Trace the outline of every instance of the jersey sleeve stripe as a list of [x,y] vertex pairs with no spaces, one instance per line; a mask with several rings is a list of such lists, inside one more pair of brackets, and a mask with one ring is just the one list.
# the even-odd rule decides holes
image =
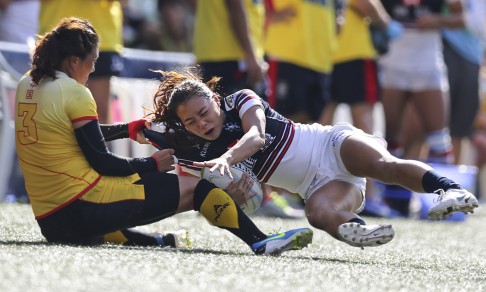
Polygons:
[[236,107],[238,111],[240,111],[244,104],[253,99],[255,100],[259,100],[257,95],[252,92],[248,90],[243,90],[237,95],[236,102]]
[[277,167],[287,151],[291,144],[294,136],[295,132],[294,124],[287,124],[284,130],[281,141],[275,146],[273,153],[268,154],[266,158],[263,158],[265,162],[259,171],[258,170],[257,176],[261,182],[267,182]]
[[98,117],[96,116],[83,116],[85,117],[81,117],[71,120],[72,124],[73,123],[81,121],[90,120],[98,120]]

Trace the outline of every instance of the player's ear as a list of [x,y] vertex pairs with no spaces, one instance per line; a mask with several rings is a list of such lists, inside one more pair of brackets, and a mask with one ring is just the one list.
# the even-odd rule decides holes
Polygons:
[[69,62],[73,64],[74,65],[78,65],[80,63],[81,59],[79,57],[72,55],[74,56],[70,56],[69,58]]
[[217,105],[220,106],[221,106],[221,102],[220,97],[218,94],[213,94],[213,98]]
[[73,55],[68,57],[67,56],[67,60],[70,68],[72,68],[76,70],[80,68],[79,67],[81,63],[81,59],[78,57]]

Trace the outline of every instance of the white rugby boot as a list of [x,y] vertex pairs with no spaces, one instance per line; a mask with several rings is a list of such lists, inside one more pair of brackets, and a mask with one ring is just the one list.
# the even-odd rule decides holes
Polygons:
[[428,213],[428,217],[433,220],[445,219],[450,216],[455,212],[474,213],[474,209],[479,206],[478,201],[475,196],[466,190],[462,189],[450,189],[445,192],[441,189],[437,191],[438,197],[433,206],[429,208]]
[[372,247],[379,246],[385,244],[389,242],[394,238],[395,233],[391,224],[367,225],[362,225],[358,223],[350,222],[342,224],[338,227],[338,235],[341,240],[346,243],[352,246],[359,247]]

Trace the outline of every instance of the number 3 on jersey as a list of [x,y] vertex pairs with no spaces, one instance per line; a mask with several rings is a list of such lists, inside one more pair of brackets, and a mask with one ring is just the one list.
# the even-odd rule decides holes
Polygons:
[[36,124],[33,118],[37,108],[37,104],[29,103],[19,103],[18,106],[17,116],[22,119],[22,127],[17,130],[17,136],[19,141],[22,145],[26,145],[36,143],[38,139]]

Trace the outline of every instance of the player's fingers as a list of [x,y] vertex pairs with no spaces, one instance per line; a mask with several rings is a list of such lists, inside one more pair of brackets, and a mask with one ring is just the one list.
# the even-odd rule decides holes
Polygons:
[[206,166],[205,162],[200,162],[194,161],[193,164],[195,166],[202,167]]
[[220,174],[223,176],[226,174],[232,179],[233,179],[233,176],[228,166],[224,165],[219,165]]
[[[208,167],[210,167],[210,172],[213,172],[219,168],[220,167],[216,164],[211,166],[212,165],[210,165],[206,162],[205,161],[205,166]],[[219,169],[221,175],[224,175],[224,170]]]
[[239,184],[239,182],[235,181],[231,181],[228,185],[226,189],[227,190],[228,190],[232,191],[237,189]]
[[233,178],[233,176],[229,168],[227,168],[227,173],[232,180]]

